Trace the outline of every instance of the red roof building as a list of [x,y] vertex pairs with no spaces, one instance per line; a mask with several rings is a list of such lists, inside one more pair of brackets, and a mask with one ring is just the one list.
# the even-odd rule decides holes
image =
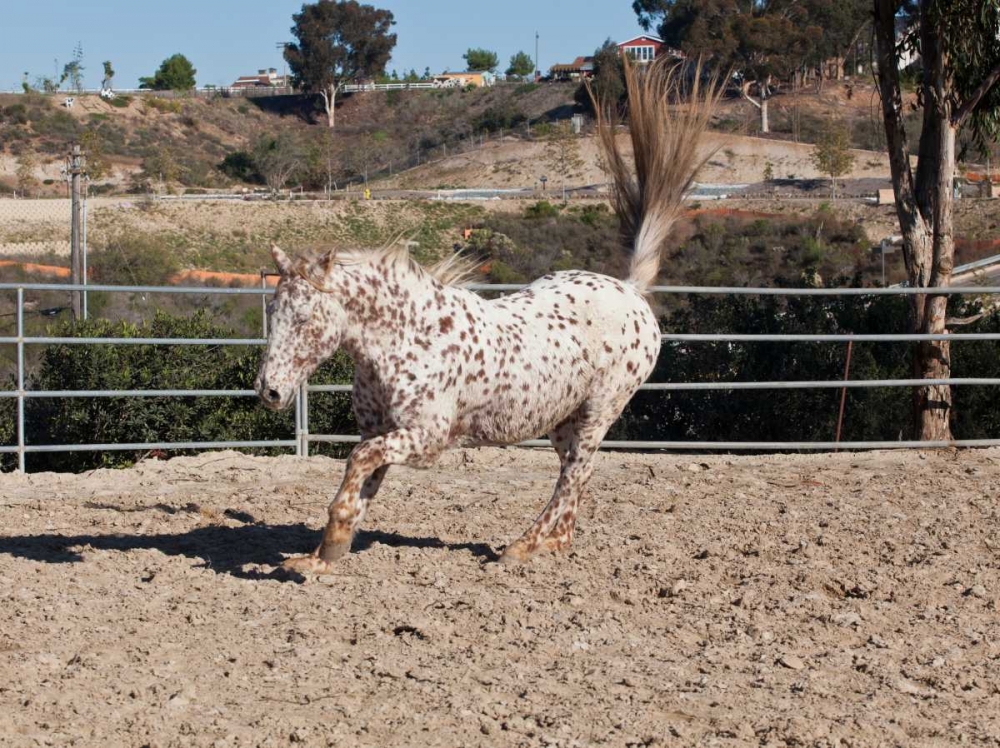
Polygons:
[[665,55],[681,59],[684,55],[679,51],[666,46],[663,40],[653,35],[643,35],[618,44],[619,50],[624,54],[629,54],[635,62],[647,63]]

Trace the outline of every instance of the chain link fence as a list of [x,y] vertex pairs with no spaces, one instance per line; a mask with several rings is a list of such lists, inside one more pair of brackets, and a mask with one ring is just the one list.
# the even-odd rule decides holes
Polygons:
[[41,263],[48,259],[70,257],[71,200],[67,198],[39,200],[0,198],[0,262],[19,261]]

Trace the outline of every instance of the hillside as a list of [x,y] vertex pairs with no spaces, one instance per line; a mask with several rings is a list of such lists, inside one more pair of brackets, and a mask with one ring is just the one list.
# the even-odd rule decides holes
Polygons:
[[[557,169],[547,123],[566,119],[574,113],[576,84],[559,84],[500,86],[491,89],[378,92],[345,96],[338,110],[338,125],[331,137],[315,101],[309,97],[178,99],[121,97],[112,104],[93,96],[78,97],[72,109],[61,107],[62,97],[0,95],[0,194],[14,190],[19,157],[33,153],[38,195],[59,195],[62,159],[70,144],[82,138],[88,150],[107,163],[106,174],[93,181],[97,192],[143,191],[152,187],[220,189],[241,185],[240,175],[218,169],[227,155],[247,151],[263,136],[291,136],[298,144],[299,173],[289,186],[322,187],[328,177],[338,185],[367,173],[372,177],[395,175],[382,185],[431,188],[446,186],[495,187],[532,186],[544,169],[553,185],[562,181],[573,186],[601,181],[594,144],[586,139],[579,142],[581,163]],[[858,148],[881,150],[877,103],[870,86],[828,83],[821,91],[775,96],[770,107],[775,133],[767,140],[756,139],[756,109],[736,96],[723,101],[714,125],[722,136],[713,143],[720,151],[702,180],[721,182],[753,182],[761,179],[768,161],[777,178],[814,178],[809,148],[793,141],[810,142],[828,121],[843,122]],[[856,176],[885,176],[888,170],[881,154],[858,153]]]
[[[537,188],[540,175],[547,176],[549,189],[560,190],[562,186],[577,187],[602,183],[607,179],[602,171],[597,140],[591,135],[583,135],[578,142],[578,162],[564,176],[559,173],[560,151],[557,143],[544,140],[527,141],[514,137],[485,143],[482,147],[456,154],[378,181],[377,187],[406,189],[463,188]],[[776,179],[811,179],[824,178],[812,162],[814,147],[808,144],[715,132],[706,139],[705,149],[715,153],[700,174],[698,181],[723,184],[742,184],[762,181],[769,164]],[[889,173],[888,158],[884,152],[855,150],[855,169],[851,176],[855,178],[887,178]]]
[[141,189],[143,178],[157,183],[165,170],[168,174],[164,180],[179,188],[226,188],[239,183],[218,169],[226,155],[250,148],[260,136],[294,135],[299,147],[301,181],[317,181],[330,167],[337,182],[393,162],[399,167],[420,156],[425,160],[479,133],[530,121],[562,118],[571,114],[574,85],[510,86],[475,90],[399,91],[346,95],[338,109],[338,128],[332,133],[317,118],[316,102],[310,97],[167,99],[155,97],[119,97],[113,104],[94,96],[79,96],[71,110],[60,105],[64,97],[0,95],[0,194],[14,190],[19,157],[31,153],[40,196],[60,194],[60,169],[69,146],[82,138],[88,150],[107,160],[107,173],[93,182],[98,192]]

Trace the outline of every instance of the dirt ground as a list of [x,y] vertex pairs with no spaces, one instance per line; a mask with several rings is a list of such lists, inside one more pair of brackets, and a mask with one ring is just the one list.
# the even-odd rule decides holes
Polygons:
[[490,449],[449,453],[435,471],[392,470],[351,553],[333,575],[303,580],[275,572],[284,555],[310,551],[343,464],[324,458],[250,458],[228,452],[144,463],[132,470],[0,477],[0,745],[153,746],[359,745],[366,746],[883,746],[1000,745],[1000,488],[1000,450],[782,456],[600,455],[573,551],[512,568],[495,562],[497,552],[527,526],[548,498],[557,465],[552,452]]
[[[474,188],[528,188],[537,186],[540,175],[548,174],[550,187],[575,187],[603,183],[608,179],[601,166],[598,147],[595,137],[585,136],[578,140],[579,163],[570,168],[560,165],[560,152],[544,141],[527,142],[512,138],[489,143],[483,148],[450,156],[376,182],[378,188],[432,189],[439,186]],[[704,146],[715,153],[698,175],[699,182],[728,184],[753,183],[765,179],[765,171],[770,164],[774,178],[813,179],[822,177],[813,162],[814,145],[709,132]],[[852,152],[856,160],[850,176],[854,178],[889,176],[887,154],[857,150]]]

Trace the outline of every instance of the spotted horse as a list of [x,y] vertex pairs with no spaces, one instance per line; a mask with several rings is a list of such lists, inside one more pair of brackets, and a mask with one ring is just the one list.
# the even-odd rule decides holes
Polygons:
[[339,348],[355,361],[353,405],[362,439],[349,458],[319,546],[311,555],[287,559],[283,567],[296,572],[325,572],[346,552],[391,464],[428,468],[449,448],[482,445],[509,445],[547,433],[560,459],[561,468],[551,500],[527,531],[504,550],[502,561],[524,561],[539,550],[561,551],[572,542],[579,500],[590,477],[599,443],[656,364],[661,342],[660,326],[645,297],[658,272],[662,246],[680,213],[683,197],[706,158],[698,147],[717,95],[715,87],[687,89],[683,104],[676,103],[681,81],[662,65],[643,73],[628,67],[630,155],[618,140],[613,113],[599,106],[598,131],[604,159],[613,180],[613,200],[631,256],[626,280],[577,270],[548,274],[516,293],[490,301],[462,287],[462,264],[453,259],[427,270],[412,261],[405,249],[335,251],[295,263],[275,245],[271,251],[281,275],[271,307],[268,347],[254,387],[266,406],[278,410],[291,404],[298,386]]

